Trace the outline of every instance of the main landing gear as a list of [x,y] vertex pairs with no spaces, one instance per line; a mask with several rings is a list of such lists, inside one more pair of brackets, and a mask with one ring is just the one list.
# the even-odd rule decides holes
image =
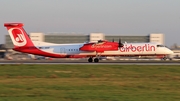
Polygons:
[[91,56],[88,60],[88,62],[93,62],[93,58]]
[[[94,58],[94,62],[97,63],[99,62],[99,57],[101,56],[101,52],[98,56],[98,52],[96,52],[96,57]],[[93,62],[93,57],[90,57],[88,60],[88,62]]]
[[[94,58],[94,62],[96,63],[99,62],[99,58],[95,57],[97,58]],[[91,56],[88,60],[88,62],[93,62],[93,58]]]

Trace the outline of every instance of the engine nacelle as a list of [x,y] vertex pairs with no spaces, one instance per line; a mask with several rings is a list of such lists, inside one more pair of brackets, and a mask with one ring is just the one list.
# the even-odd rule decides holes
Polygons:
[[100,52],[109,51],[118,50],[119,44],[120,43],[114,42],[103,41],[99,41],[96,43],[89,43],[85,44],[81,47],[80,48],[81,51],[93,51]]

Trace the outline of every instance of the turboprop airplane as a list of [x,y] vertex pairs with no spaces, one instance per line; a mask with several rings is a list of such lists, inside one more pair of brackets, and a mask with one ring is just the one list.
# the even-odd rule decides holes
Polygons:
[[31,40],[28,35],[25,31],[23,27],[23,23],[4,23],[4,25],[7,29],[14,45],[14,46],[13,50],[25,53],[44,56],[48,57],[59,58],[79,58],[88,57],[88,62],[99,62],[99,57],[102,56],[161,56],[166,57],[166,55],[174,53],[171,50],[164,46],[159,44],[153,43],[121,43],[121,40],[118,41],[120,42],[116,42],[112,41],[112,42],[105,40],[99,40],[98,42],[90,43],[84,43],[64,44],[57,44],[44,42],[36,41],[31,41]]

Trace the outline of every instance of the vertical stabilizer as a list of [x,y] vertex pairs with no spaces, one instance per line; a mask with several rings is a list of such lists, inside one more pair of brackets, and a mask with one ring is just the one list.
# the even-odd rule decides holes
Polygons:
[[23,47],[25,47],[34,46],[32,42],[26,32],[23,27],[23,23],[5,23],[4,25],[7,29],[12,41],[14,45],[14,48]]

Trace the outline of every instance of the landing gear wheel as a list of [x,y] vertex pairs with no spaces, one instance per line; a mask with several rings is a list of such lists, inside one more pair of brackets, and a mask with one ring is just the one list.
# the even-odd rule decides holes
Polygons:
[[98,63],[96,62],[99,62],[99,60],[100,59],[96,58],[95,57],[94,62]]
[[93,60],[94,59],[90,58],[89,57],[88,62],[93,62]]
[[161,59],[165,61],[167,58],[168,57],[164,57]]

